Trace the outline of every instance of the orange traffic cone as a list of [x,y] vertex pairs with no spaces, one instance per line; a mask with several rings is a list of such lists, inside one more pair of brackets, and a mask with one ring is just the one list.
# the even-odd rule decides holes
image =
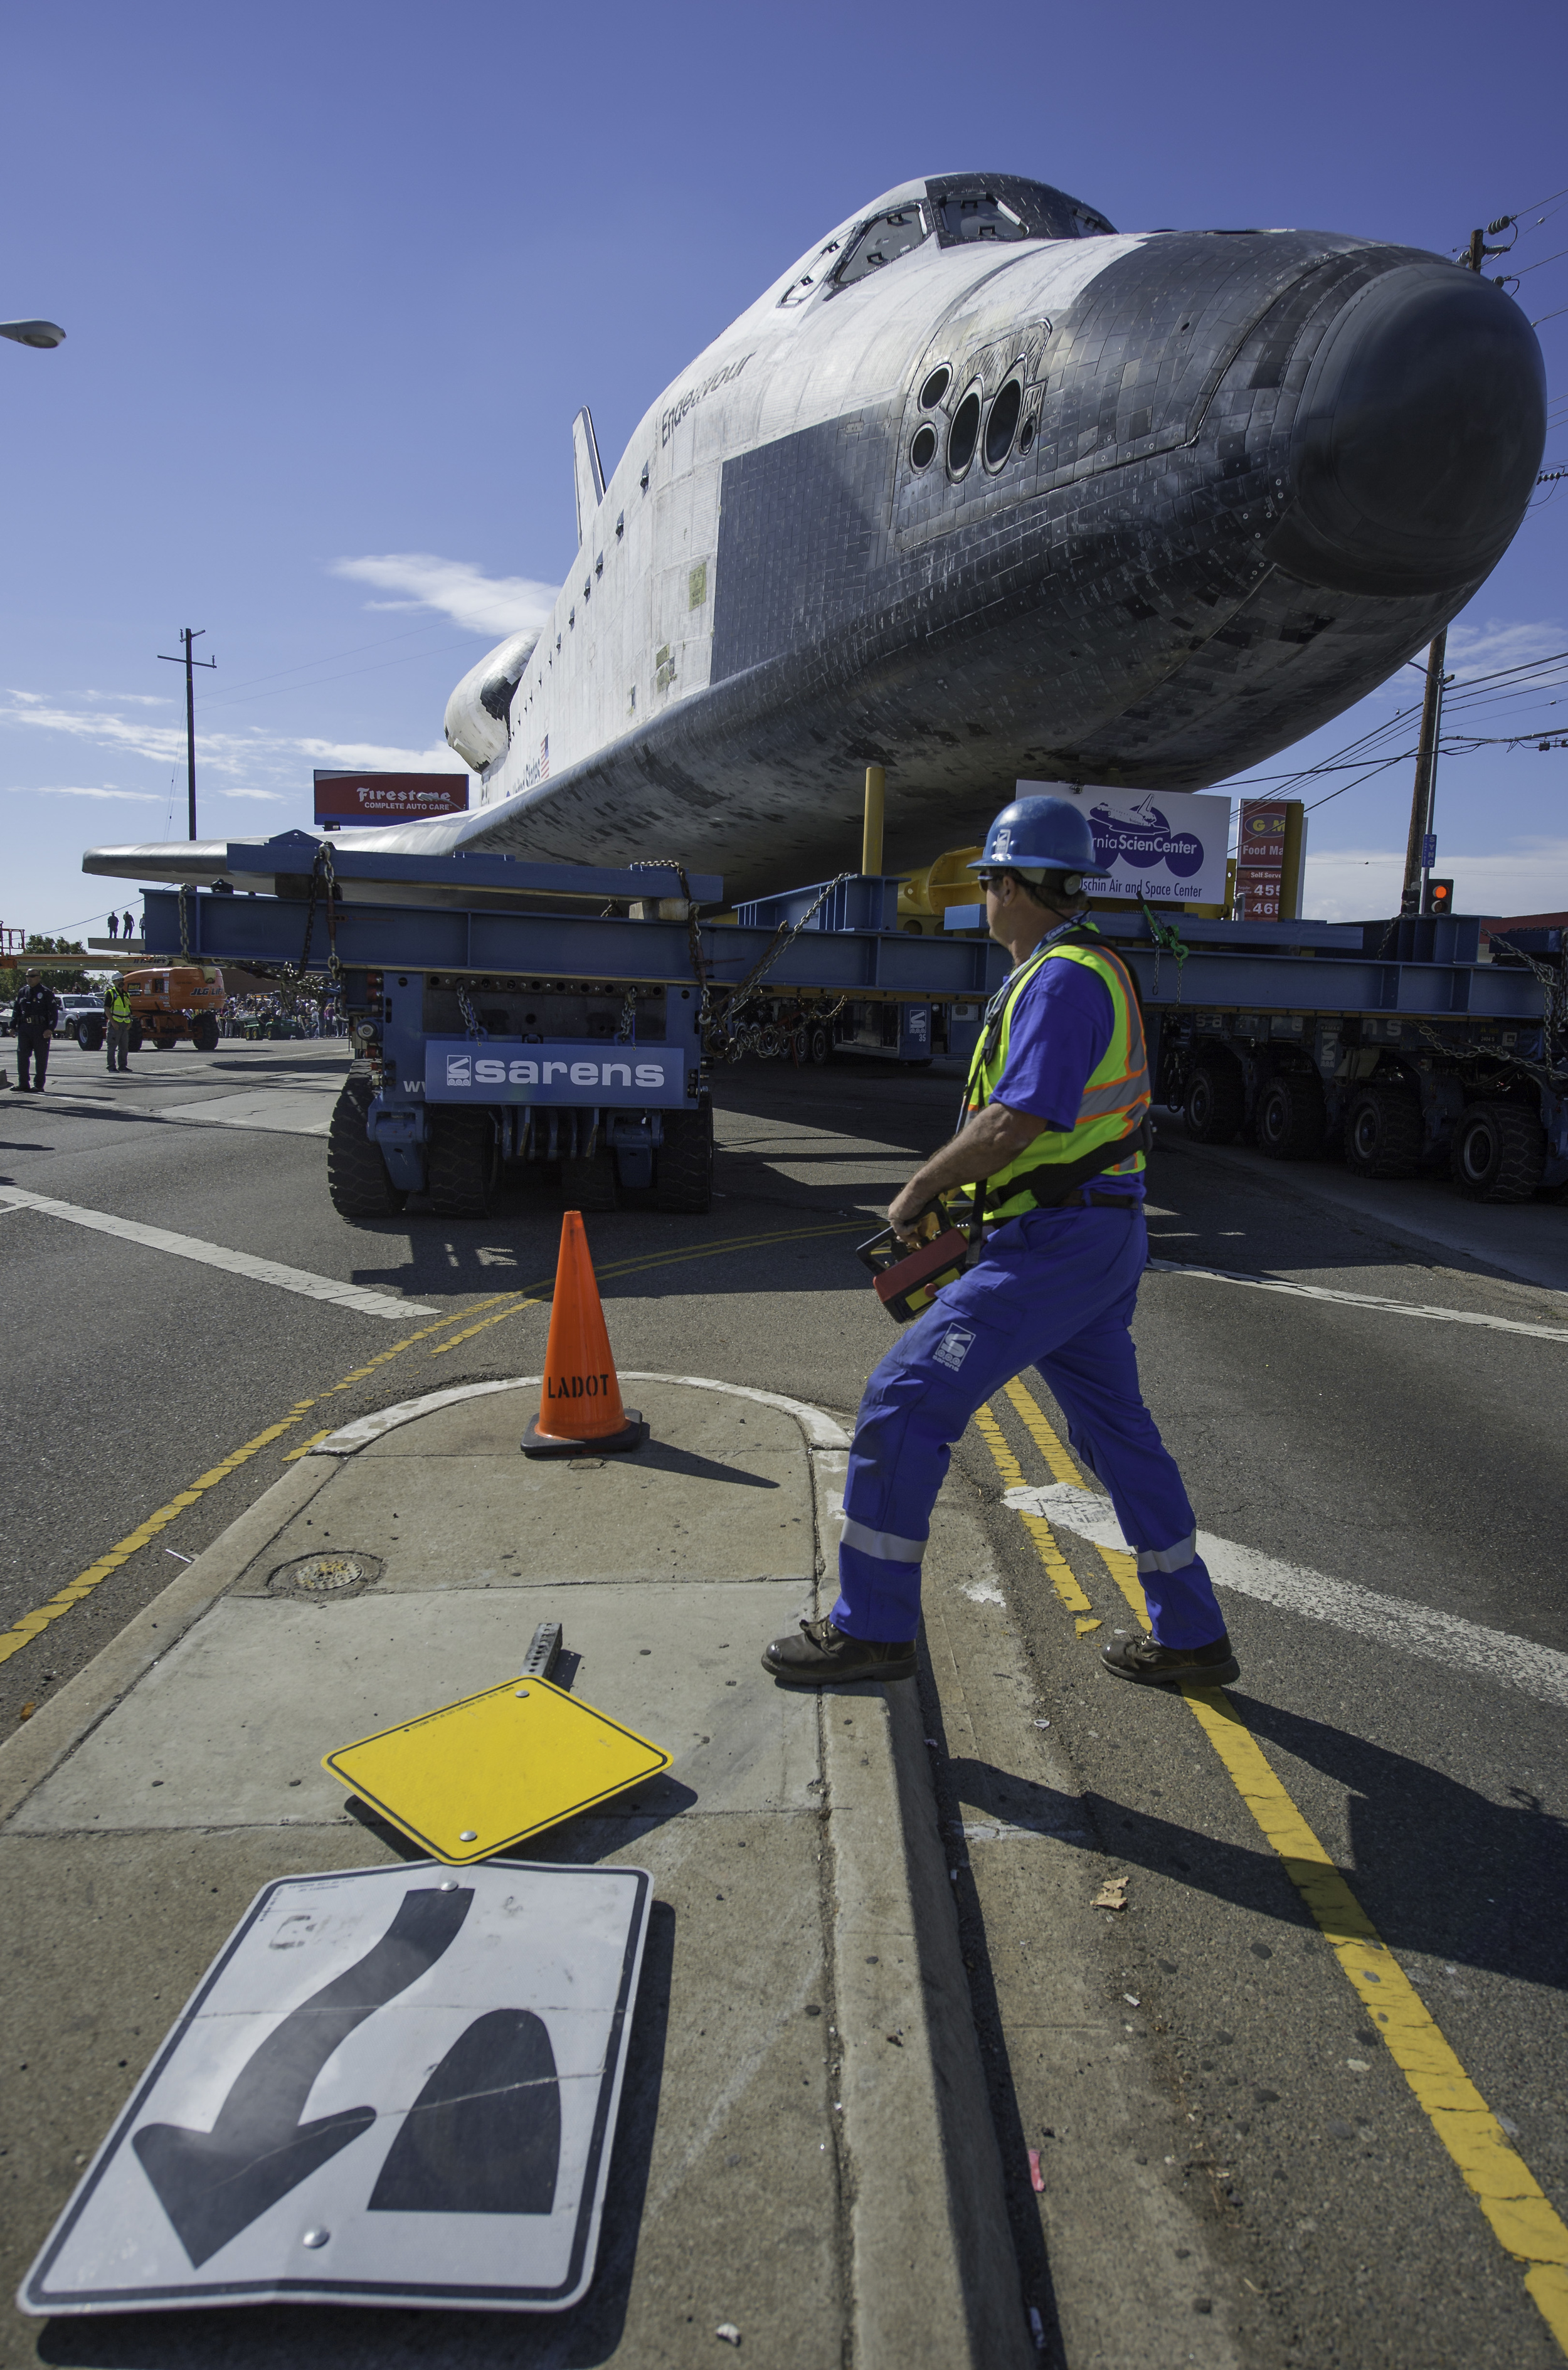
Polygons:
[[565,1212],[546,1356],[542,1405],[522,1442],[523,1454],[533,1458],[629,1451],[640,1445],[648,1432],[638,1411],[623,1406],[581,1213]]

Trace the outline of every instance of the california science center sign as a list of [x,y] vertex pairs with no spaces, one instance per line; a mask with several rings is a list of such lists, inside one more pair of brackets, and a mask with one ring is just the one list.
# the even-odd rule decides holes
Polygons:
[[1222,904],[1225,896],[1231,807],[1228,797],[1189,793],[1114,789],[1059,783],[1019,781],[1015,796],[1050,795],[1071,798],[1082,806],[1097,849],[1096,884],[1101,894],[1168,903]]
[[515,1041],[491,1046],[482,1040],[427,1041],[425,1083],[426,1101],[557,1105],[678,1106],[686,1103],[685,1057],[681,1049],[576,1040],[519,1044]]

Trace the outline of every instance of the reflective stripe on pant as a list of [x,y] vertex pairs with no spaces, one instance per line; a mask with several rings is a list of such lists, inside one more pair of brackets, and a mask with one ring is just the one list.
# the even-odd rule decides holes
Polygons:
[[124,1071],[128,1069],[128,1055],[130,1033],[130,1021],[110,1021],[106,1030],[107,1065],[110,1071]]
[[1035,1364],[1069,1421],[1069,1443],[1078,1459],[1107,1487],[1126,1540],[1136,1548],[1156,1639],[1173,1648],[1208,1643],[1226,1628],[1205,1564],[1195,1552],[1195,1521],[1178,1470],[1141,1398],[1129,1328],[1147,1253],[1142,1212],[1090,1210],[1030,1212],[992,1235],[980,1261],[901,1336],[871,1375],[862,1400],[848,1467],[835,1622],[850,1636],[881,1640],[910,1639],[918,1626],[920,1566],[931,1513],[955,1444],[978,1406],[1027,1366]]

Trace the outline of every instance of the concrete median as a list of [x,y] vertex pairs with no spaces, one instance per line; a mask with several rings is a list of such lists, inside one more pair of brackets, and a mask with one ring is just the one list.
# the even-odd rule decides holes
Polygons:
[[[179,2008],[259,1885],[291,1871],[390,1865],[413,1850],[319,1766],[333,1747],[502,1681],[520,1669],[537,1622],[563,1625],[559,1683],[669,1751],[669,1770],[530,1842],[530,1862],[645,1866],[655,1897],[594,2286],[566,2317],[403,2314],[294,2306],[167,2315],[80,2319],[68,2333],[73,2362],[187,2364],[360,2363],[570,2361],[686,2365],[732,2327],[753,2360],[782,2365],[1015,2364],[1032,2359],[914,1688],[863,1685],[818,1697],[778,1689],[758,1665],[760,1645],[832,1597],[833,1524],[847,1440],[830,1416],[777,1395],[676,1375],[623,1375],[653,1433],[635,1456],[528,1462],[518,1452],[538,1377],[444,1392],[373,1415],[317,1444],[0,1752],[13,2059],[6,2249],[14,2286]],[[299,1590],[293,1576],[310,1557],[354,1558],[360,1576],[327,1595]],[[13,2316],[4,2361],[65,2359],[37,2321]]]

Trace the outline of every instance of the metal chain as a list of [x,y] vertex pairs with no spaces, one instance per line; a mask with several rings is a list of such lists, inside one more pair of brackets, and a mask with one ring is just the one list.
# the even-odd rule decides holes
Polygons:
[[[283,962],[276,967],[286,986],[319,995],[329,990],[340,997],[343,985],[342,967],[337,951],[336,903],[336,877],[329,846],[324,842],[318,848],[310,877],[304,937],[298,965]],[[311,972],[308,969],[317,897],[325,886],[329,949],[327,972]],[[184,919],[182,907],[182,938]]]
[[[780,923],[768,948],[745,978],[727,993],[725,1014],[715,1025],[722,1033],[715,1049],[715,1058],[739,1059],[739,1052],[731,1050],[729,1041],[736,1035],[728,1016],[738,1011],[755,992],[762,979],[810,923],[828,896],[840,885],[859,876],[847,870],[824,885],[803,914],[793,924]],[[709,1017],[709,1001],[705,982],[698,1024],[706,1025]],[[848,998],[843,995],[828,1018],[834,1017]]]
[[471,999],[466,988],[459,984],[456,988],[456,998],[465,1025],[466,1034],[469,1039],[481,1040],[485,1038],[486,1032],[479,1025]]
[[629,1043],[635,1041],[636,1005],[636,994],[634,989],[628,987],[625,993],[615,1041],[618,1043]]
[[187,898],[188,894],[188,884],[182,883],[179,886],[178,895],[181,962],[188,962],[190,954]]
[[1182,938],[1179,928],[1173,924],[1163,924],[1156,917],[1147,900],[1140,898],[1141,909],[1154,944],[1155,964],[1151,998],[1159,1000],[1162,953],[1169,952],[1175,958],[1177,974],[1175,1002],[1179,1007],[1182,1002],[1182,974],[1184,964],[1192,950]]

